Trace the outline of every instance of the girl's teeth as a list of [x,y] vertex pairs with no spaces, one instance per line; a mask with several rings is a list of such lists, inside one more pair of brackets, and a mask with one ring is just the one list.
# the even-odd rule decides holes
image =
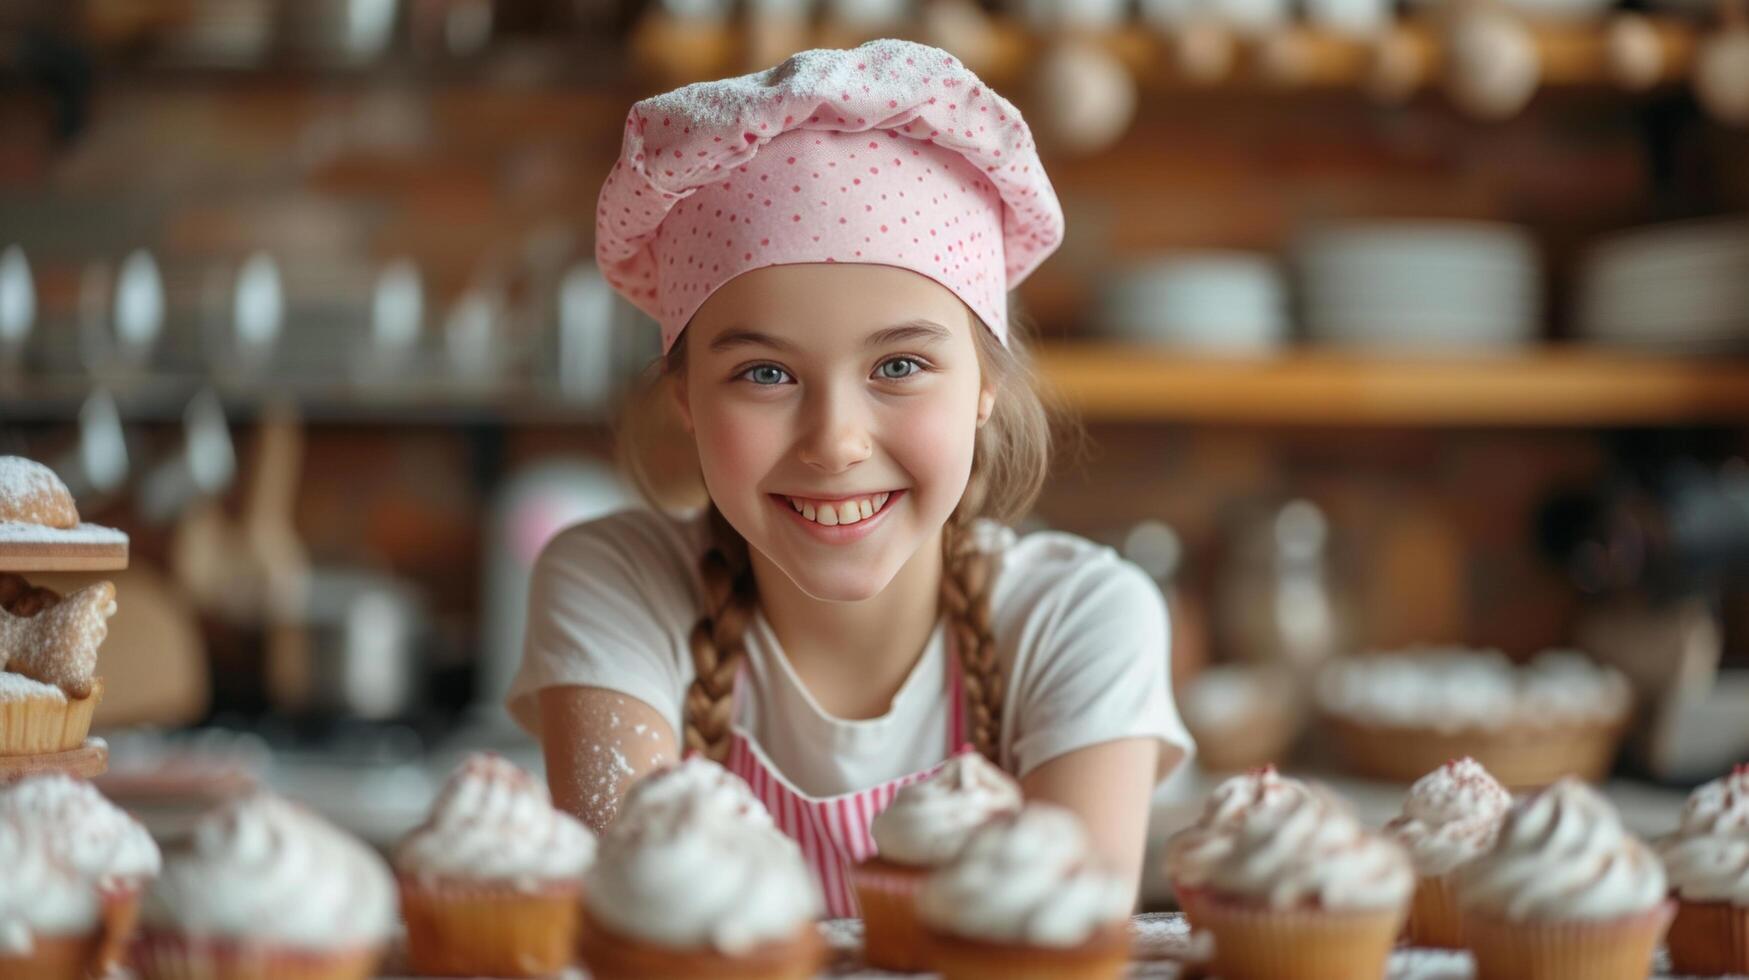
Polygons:
[[852,524],[871,518],[882,509],[890,498],[890,493],[882,493],[870,498],[862,498],[837,504],[818,504],[790,499],[791,506],[805,518],[825,526],[835,526]]

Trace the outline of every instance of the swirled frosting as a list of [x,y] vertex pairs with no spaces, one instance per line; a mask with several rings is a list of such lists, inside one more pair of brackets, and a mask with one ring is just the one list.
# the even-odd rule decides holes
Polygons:
[[0,954],[26,955],[34,946],[34,936],[78,935],[97,927],[105,892],[138,886],[159,871],[160,852],[144,829],[86,782],[61,774],[33,776],[0,790],[0,876]]
[[1321,787],[1310,787],[1277,805],[1258,810],[1241,827],[1224,856],[1209,868],[1205,884],[1211,891],[1282,909],[1313,907],[1335,910],[1362,910],[1388,908],[1406,903],[1416,882],[1408,857],[1399,844],[1366,830],[1346,805]]
[[157,874],[161,866],[160,851],[145,828],[84,780],[58,773],[33,776],[0,790],[0,820],[17,821],[38,833],[52,860],[104,888],[137,884]]
[[1697,788],[1687,799],[1678,829],[1656,844],[1672,888],[1680,898],[1694,902],[1722,902],[1749,907],[1749,766],[1737,766],[1732,773]]
[[151,927],[193,936],[248,939],[298,949],[328,951],[379,945],[390,935],[398,916],[395,885],[388,867],[373,851],[305,809],[264,791],[232,799],[198,819],[188,840],[167,851],[163,872],[147,893],[141,920]]
[[624,810],[603,837],[598,858],[586,876],[590,915],[612,930],[662,946],[681,949],[712,948],[732,955],[746,952],[762,944],[792,938],[824,910],[820,894],[796,844],[769,823],[738,818],[722,808],[722,793],[678,795],[664,805]]
[[972,833],[958,857],[930,875],[918,897],[918,914],[929,926],[947,934],[1045,947],[1069,947],[1082,944],[1112,924],[1127,919],[1133,899],[1132,890],[1120,877],[1095,862],[1082,824],[1068,809],[1035,801],[1016,812],[996,816]]
[[616,821],[645,819],[656,812],[677,808],[698,809],[728,817],[736,817],[771,826],[770,814],[743,779],[703,756],[693,755],[680,762],[657,769],[642,778],[630,788],[621,804]]
[[428,820],[405,839],[395,853],[395,868],[416,877],[509,883],[531,891],[544,883],[578,881],[595,856],[596,843],[593,834],[577,819],[552,807],[547,786],[509,761],[492,753],[475,753],[461,763],[438,796]]
[[1167,844],[1165,861],[1167,874],[1175,884],[1195,886],[1202,883],[1213,866],[1226,856],[1239,833],[1251,821],[1307,792],[1310,788],[1299,780],[1280,776],[1272,765],[1225,779],[1212,793],[1196,823],[1174,835]]
[[1446,763],[1418,780],[1410,789],[1401,815],[1386,825],[1385,832],[1407,847],[1417,873],[1424,877],[1442,876],[1491,847],[1511,803],[1511,795],[1479,763],[1467,757]]
[[1504,821],[1492,849],[1457,869],[1455,877],[1460,904],[1503,919],[1595,920],[1628,916],[1656,907],[1666,896],[1666,877],[1661,863],[1648,847],[1625,831],[1615,810],[1597,792],[1570,777],[1516,803]]
[[872,820],[871,831],[881,859],[915,867],[938,867],[955,856],[973,831],[991,816],[1018,810],[1023,802],[1019,785],[1008,775],[975,752],[956,755],[931,777],[900,789],[890,805]]

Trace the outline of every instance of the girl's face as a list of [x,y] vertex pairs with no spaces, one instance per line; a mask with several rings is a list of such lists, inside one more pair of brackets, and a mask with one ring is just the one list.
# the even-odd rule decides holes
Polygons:
[[686,373],[676,387],[682,417],[694,435],[706,487],[717,507],[752,547],[778,567],[805,593],[821,600],[854,601],[878,595],[921,547],[932,544],[964,492],[970,472],[977,428],[988,415],[995,395],[983,386],[972,329],[983,329],[953,292],[921,274],[890,266],[833,263],[772,266],[746,272],[713,292],[686,328]]

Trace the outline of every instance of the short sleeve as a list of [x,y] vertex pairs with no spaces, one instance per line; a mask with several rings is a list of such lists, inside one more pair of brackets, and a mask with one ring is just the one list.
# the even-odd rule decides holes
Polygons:
[[682,665],[684,636],[696,614],[688,572],[689,555],[670,518],[644,511],[628,511],[576,525],[558,534],[542,551],[532,572],[523,658],[506,702],[517,722],[533,733],[539,734],[538,691],[549,687],[575,685],[605,688],[639,699],[678,725],[684,688],[691,675]]
[[[1179,717],[1169,687],[1170,638],[1166,604],[1156,584],[1136,566],[1100,546],[1098,556],[1055,571],[1063,576],[1035,596],[1021,626],[1010,676],[1010,761],[1020,777],[1047,761],[1077,749],[1119,739],[1153,737],[1191,757],[1195,746]],[[1164,760],[1156,780],[1169,773]]]

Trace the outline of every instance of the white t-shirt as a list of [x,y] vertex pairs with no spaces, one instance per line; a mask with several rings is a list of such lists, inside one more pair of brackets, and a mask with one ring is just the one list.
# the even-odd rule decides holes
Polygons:
[[[1169,638],[1165,602],[1151,578],[1111,549],[1063,532],[1038,532],[1020,538],[1007,528],[983,521],[973,529],[980,547],[1002,551],[991,599],[992,626],[1007,684],[1000,745],[1002,767],[1019,776],[1064,753],[1115,739],[1151,736],[1191,754],[1194,747],[1176,712],[1168,687]],[[709,548],[709,529],[704,517],[676,517],[649,510],[630,510],[573,526],[548,543],[533,572],[524,657],[507,705],[522,726],[538,732],[538,691],[549,686],[582,685],[614,690],[649,704],[681,731],[684,695],[694,676],[687,638],[703,608],[699,558]],[[763,614],[755,614],[749,636],[738,722],[795,787],[814,797],[852,792],[930,767],[943,759],[948,739],[947,632],[945,615],[885,714],[873,719],[844,720],[826,713],[797,678]]]

